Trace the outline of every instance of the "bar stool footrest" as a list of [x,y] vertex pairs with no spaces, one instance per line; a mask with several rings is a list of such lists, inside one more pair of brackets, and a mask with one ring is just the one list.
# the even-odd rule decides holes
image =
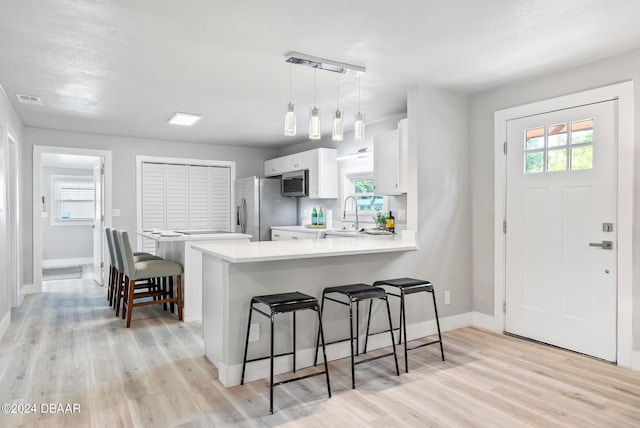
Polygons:
[[368,357],[370,358],[359,360],[361,361],[354,362],[354,365],[359,365],[359,364],[368,362],[379,359],[384,358],[389,356],[393,356],[396,355],[392,352],[389,353],[380,355],[372,357]]
[[302,380],[313,377],[321,375],[325,375],[327,373],[326,370],[322,370],[324,371],[316,372],[312,373],[294,378],[292,378],[277,382],[273,384],[274,387],[277,386],[296,381]]
[[[246,363],[254,362],[272,358],[269,356],[263,356],[265,357],[260,357],[246,360]],[[275,358],[285,356],[292,355],[295,353],[291,352],[286,352],[288,353],[275,354],[273,357]]]

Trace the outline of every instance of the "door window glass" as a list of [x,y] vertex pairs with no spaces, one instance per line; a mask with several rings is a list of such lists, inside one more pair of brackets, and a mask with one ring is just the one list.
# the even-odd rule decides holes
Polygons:
[[593,119],[585,119],[567,123],[553,124],[525,130],[524,143],[524,170],[526,174],[533,173],[591,169],[593,165]]

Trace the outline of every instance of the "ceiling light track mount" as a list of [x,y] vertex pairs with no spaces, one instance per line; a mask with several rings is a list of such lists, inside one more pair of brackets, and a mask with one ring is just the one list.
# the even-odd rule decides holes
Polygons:
[[294,64],[302,65],[321,70],[329,71],[342,74],[359,75],[367,71],[365,67],[335,61],[317,57],[297,52],[290,52],[285,57],[285,61]]

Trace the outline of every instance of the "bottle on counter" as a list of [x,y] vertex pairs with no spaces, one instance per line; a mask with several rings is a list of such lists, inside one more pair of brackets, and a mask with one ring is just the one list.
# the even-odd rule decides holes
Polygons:
[[390,210],[389,213],[389,214],[386,219],[386,227],[389,232],[395,233],[395,219]]
[[317,225],[319,226],[323,226],[324,224],[324,216],[323,211],[321,206],[319,209],[317,220]]
[[312,220],[311,224],[313,225],[317,225],[318,218],[317,216],[317,212],[315,207],[313,207],[311,219]]

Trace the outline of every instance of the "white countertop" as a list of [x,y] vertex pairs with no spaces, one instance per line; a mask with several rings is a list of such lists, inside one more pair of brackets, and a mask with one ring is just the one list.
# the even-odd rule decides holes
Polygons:
[[[161,242],[199,241],[226,240],[249,239],[253,236],[249,234],[235,233],[234,232],[228,233],[202,234],[191,235],[177,234],[171,231],[163,231],[163,233],[159,234],[147,232],[137,231],[137,234],[146,238]],[[175,234],[177,236],[167,236]]]
[[235,242],[200,244],[193,245],[193,249],[232,263],[240,263],[270,261],[310,258],[352,255],[418,250],[418,246],[414,241],[404,240],[399,235],[388,239],[356,239],[352,238],[334,239],[298,240],[247,242]]

